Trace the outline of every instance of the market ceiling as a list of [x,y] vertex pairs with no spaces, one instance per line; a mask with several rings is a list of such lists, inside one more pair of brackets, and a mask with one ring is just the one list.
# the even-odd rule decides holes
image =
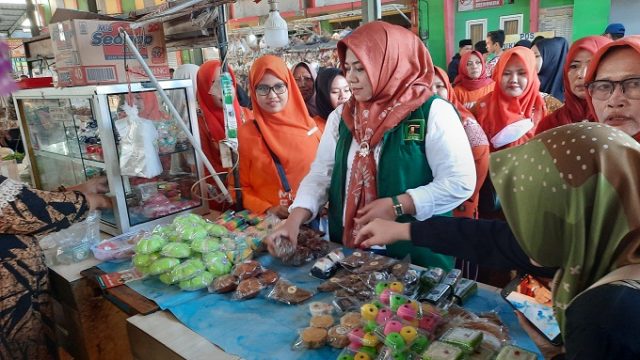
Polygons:
[[0,0],[0,33],[10,34],[17,29],[21,27],[22,22],[26,19],[26,4],[24,0],[20,1],[16,1]]

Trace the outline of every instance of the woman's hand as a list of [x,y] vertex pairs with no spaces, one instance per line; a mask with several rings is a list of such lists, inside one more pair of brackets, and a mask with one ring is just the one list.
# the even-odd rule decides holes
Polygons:
[[551,359],[557,355],[565,353],[564,347],[551,344],[548,340],[541,335],[530,322],[521,312],[516,310],[515,313],[518,319],[519,324],[522,328],[529,336],[536,345],[545,359]]
[[406,240],[410,239],[410,224],[406,223],[398,223],[394,221],[375,219],[360,230],[356,236],[355,245],[366,248],[376,245],[385,245],[393,243],[400,240]]
[[93,193],[84,193],[88,203],[90,210],[103,209],[113,208],[113,205],[111,200],[108,196]]
[[389,197],[388,197],[375,200],[364,207],[357,211],[355,220],[354,218],[355,223],[361,226],[365,226],[375,219],[395,220],[396,216],[393,207],[393,200]]
[[266,241],[268,251],[272,256],[277,257],[274,244],[275,244],[275,240],[279,237],[283,237],[289,239],[294,249],[297,245],[297,240],[299,232],[300,225],[296,221],[292,221],[286,220],[278,226],[274,232],[264,239],[265,243]]
[[272,214],[276,216],[281,219],[287,219],[289,216],[288,208],[286,206],[278,205],[280,206],[275,206],[268,209],[266,213]]
[[71,190],[80,191],[85,194],[103,194],[108,192],[109,190],[107,179],[106,177],[94,177],[86,182],[72,187],[67,188],[67,190]]

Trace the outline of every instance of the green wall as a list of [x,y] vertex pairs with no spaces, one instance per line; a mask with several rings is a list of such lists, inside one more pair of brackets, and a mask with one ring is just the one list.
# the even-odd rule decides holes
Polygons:
[[[137,10],[136,9],[135,0],[120,0],[119,1],[121,1],[122,11],[126,14],[129,12]],[[115,1],[114,0],[111,0],[111,1]],[[115,0],[116,1],[118,1],[119,0]]]
[[523,14],[523,32],[529,32],[529,17],[530,13],[529,8],[529,1],[523,1],[514,1],[514,4],[505,4],[499,7],[477,10],[458,12],[456,6],[455,19],[455,51],[457,51],[457,42],[466,37],[466,21],[473,20],[487,19],[487,31],[496,30],[500,28],[500,16]]
[[574,41],[583,37],[593,35],[601,35],[608,24],[608,21],[611,9],[611,0],[574,0],[573,27],[573,39]]
[[428,48],[435,66],[436,65],[446,69],[448,61],[446,58],[445,49],[444,22],[444,6],[442,0],[419,0],[419,16],[420,20],[419,33]]
[[573,5],[574,4],[574,0],[540,0],[540,8],[558,7],[561,6]]

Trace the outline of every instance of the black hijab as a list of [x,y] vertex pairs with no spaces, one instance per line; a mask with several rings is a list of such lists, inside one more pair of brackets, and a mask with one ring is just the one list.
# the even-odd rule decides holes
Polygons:
[[543,59],[543,64],[538,74],[540,81],[540,91],[547,93],[564,102],[563,73],[563,67],[566,60],[568,49],[568,43],[563,37],[555,37],[554,38],[544,39],[535,44],[537,47]]
[[334,109],[331,104],[330,95],[331,85],[336,76],[342,75],[341,70],[336,68],[325,68],[320,70],[317,76],[315,84],[316,92],[316,103],[318,114],[322,119],[326,120],[330,114]]

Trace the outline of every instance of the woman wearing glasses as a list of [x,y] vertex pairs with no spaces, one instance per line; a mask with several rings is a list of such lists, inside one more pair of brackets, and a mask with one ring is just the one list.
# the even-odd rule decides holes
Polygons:
[[[431,90],[434,70],[429,53],[418,37],[402,27],[377,21],[359,27],[348,37],[339,42],[338,51],[343,70],[352,92],[352,98],[329,115],[318,153],[310,171],[302,183],[286,223],[266,240],[273,255],[272,243],[276,236],[285,236],[295,243],[300,225],[314,218],[324,203],[329,202],[329,228],[331,240],[354,248],[354,238],[360,228],[376,218],[403,221],[428,218],[436,214],[449,213],[472,195],[475,184],[475,170],[471,150],[459,117],[451,104],[435,96]],[[411,253],[411,261],[416,264],[437,266],[450,269],[453,265],[453,258],[403,244],[387,248],[387,254],[401,258]],[[415,54],[409,57],[403,54]]]
[[567,56],[567,60],[564,64],[563,77],[565,104],[561,108],[544,118],[539,125],[536,132],[540,133],[549,129],[568,124],[585,120],[593,121],[595,117],[589,109],[586,100],[587,90],[585,82],[585,77],[587,68],[597,50],[612,41],[604,36],[589,36],[574,42],[570,48]]
[[598,122],[615,127],[633,137],[640,142],[640,36],[630,36],[608,44],[597,52],[589,67],[585,80],[587,84],[587,101]]
[[288,218],[288,208],[298,189],[299,184],[308,171],[316,153],[320,139],[320,133],[314,121],[309,115],[303,98],[295,82],[293,75],[281,58],[271,55],[266,55],[257,59],[252,65],[249,78],[251,99],[253,104],[253,118],[239,127],[239,172],[244,207],[258,214],[271,213],[281,218]]

